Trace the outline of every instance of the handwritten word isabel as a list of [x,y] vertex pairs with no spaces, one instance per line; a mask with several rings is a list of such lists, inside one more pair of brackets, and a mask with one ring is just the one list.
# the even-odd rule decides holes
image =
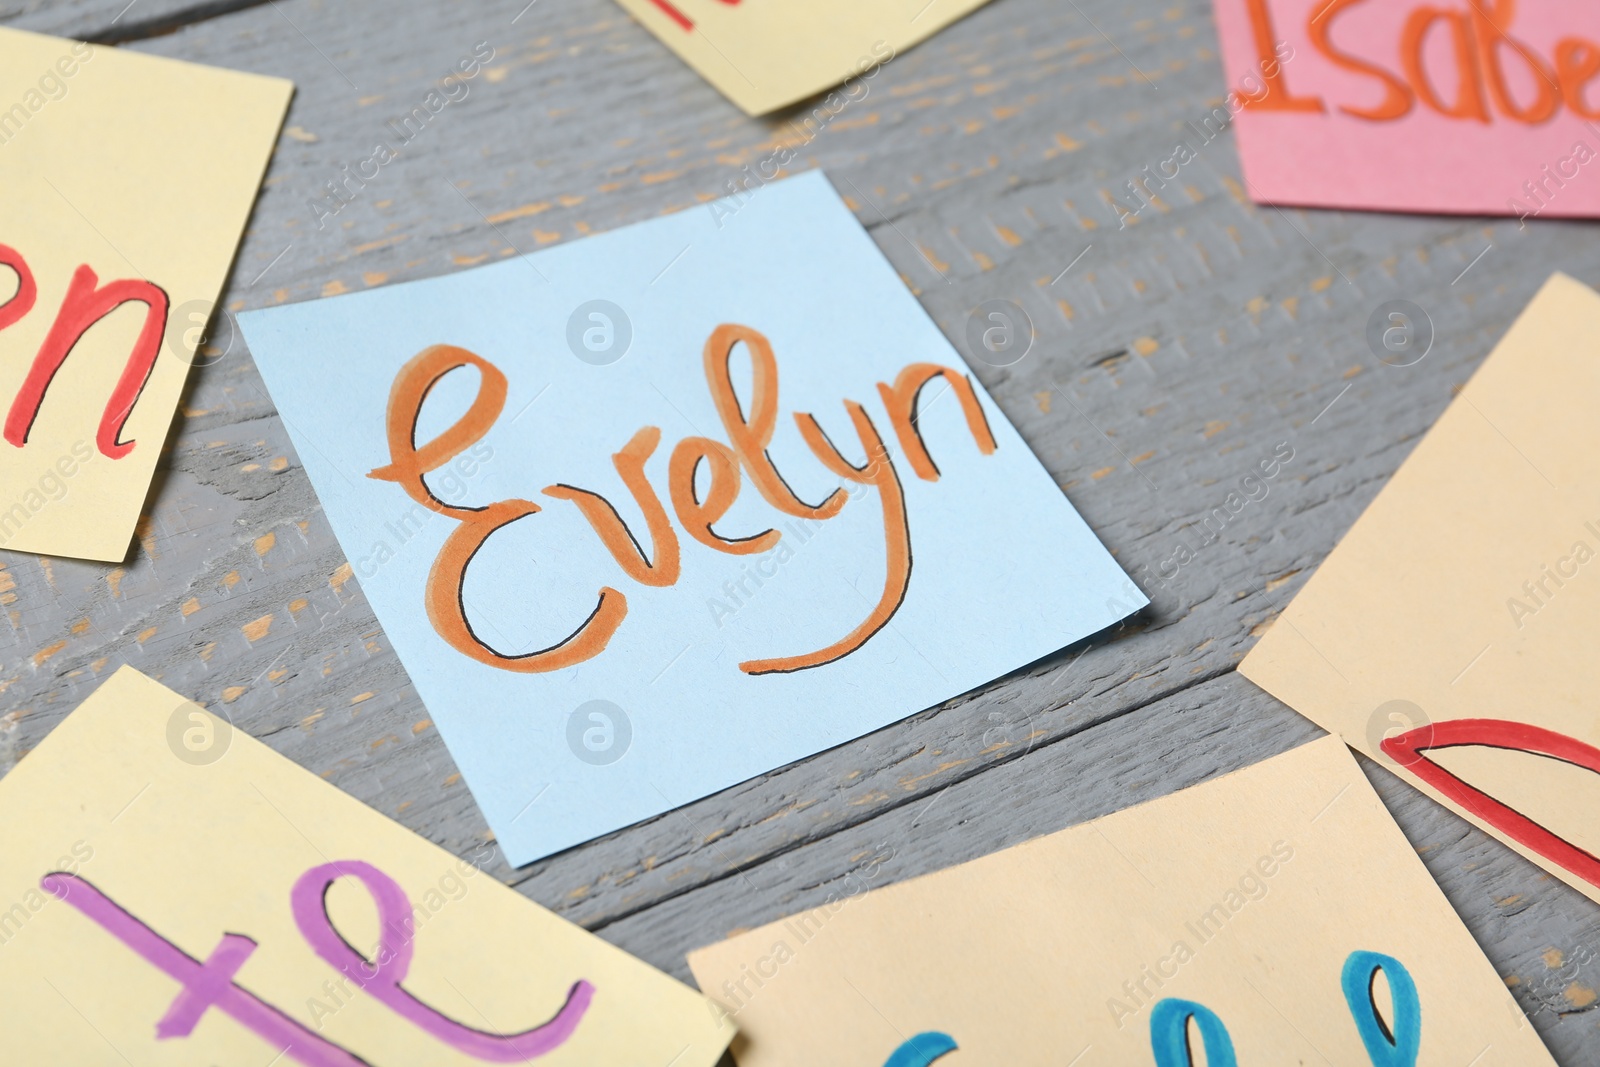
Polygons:
[[[624,592],[602,585],[593,611],[566,637],[544,649],[516,655],[499,652],[481,639],[467,616],[461,592],[470,564],[491,536],[508,525],[538,513],[541,505],[517,497],[478,507],[454,506],[438,498],[423,478],[486,436],[504,408],[508,387],[506,376],[485,358],[453,345],[435,345],[423,350],[400,369],[392,386],[386,417],[390,463],[368,473],[370,478],[395,482],[417,503],[461,522],[447,538],[429,573],[424,597],[432,627],[450,646],[480,663],[509,671],[535,673],[565,669],[601,654],[629,611]],[[666,496],[683,531],[701,547],[736,556],[767,552],[783,537],[775,528],[740,534],[723,533],[716,528],[737,500],[746,475],[766,502],[781,514],[804,520],[827,520],[838,514],[850,496],[841,486],[816,505],[800,499],[768,453],[779,415],[779,367],[768,338],[748,326],[725,324],[714,329],[703,350],[704,372],[727,442],[692,435],[677,442],[669,455]],[[882,514],[886,561],[884,587],[876,603],[856,628],[825,647],[801,653],[744,661],[738,667],[750,675],[791,672],[831,663],[855,651],[886,625],[903,603],[912,570],[911,538],[901,477],[872,418],[862,404],[846,398],[844,406],[865,458],[859,466],[846,458],[810,413],[793,414],[804,444],[827,471],[851,485],[876,490]],[[646,424],[612,458],[615,469],[645,518],[650,555],[608,499],[596,492],[561,482],[545,487],[544,495],[576,506],[625,576],[646,587],[672,587],[680,577],[680,543],[662,499],[644,471],[661,441],[661,429]],[[957,400],[979,452],[992,455],[997,446],[971,380],[951,366],[913,362],[877,389],[904,458],[918,478],[936,482],[940,475],[917,424],[918,398],[927,383],[942,376]],[[418,445],[416,430],[423,400],[443,376],[463,367],[475,367],[481,375],[476,397],[461,418],[431,441]],[[744,405],[733,387],[730,359],[742,344],[752,364],[752,397]],[[710,475],[704,498],[696,488],[702,465]]]
[[[1589,85],[1600,73],[1600,44],[1577,35],[1561,37],[1548,57],[1513,35],[1518,0],[1469,0],[1458,7],[1416,5],[1406,17],[1397,46],[1398,71],[1379,62],[1389,57],[1357,54],[1335,43],[1339,22],[1369,0],[1323,0],[1309,10],[1305,30],[1315,50],[1338,68],[1371,80],[1371,100],[1334,102],[1341,113],[1373,122],[1395,121],[1419,106],[1450,118],[1488,124],[1501,119],[1535,126],[1551,119],[1564,106],[1583,119],[1600,119],[1600,103],[1590,103]],[[1256,111],[1327,112],[1330,104],[1319,94],[1291,91],[1289,75],[1280,68],[1266,79],[1267,92],[1259,99],[1248,99],[1246,107]],[[1263,62],[1271,59],[1275,34],[1269,0],[1244,0],[1254,41]],[[1449,44],[1450,62],[1429,64],[1428,43],[1437,33]]]
[[[450,1047],[485,1062],[510,1063],[537,1058],[563,1045],[573,1034],[595,996],[595,987],[582,979],[570,986],[563,1004],[550,1020],[515,1034],[498,1034],[472,1028],[426,1004],[402,985],[413,961],[412,907],[403,889],[380,869],[361,861],[338,861],[307,870],[291,889],[291,910],[302,937],[325,963],[406,1021]],[[70,904],[152,966],[183,986],[155,1027],[156,1040],[187,1038],[210,1009],[219,1010],[279,1049],[279,1055],[309,1067],[363,1067],[365,1060],[322,1036],[236,982],[236,974],[258,946],[249,936],[227,932],[204,961],[191,957],[81,876],[57,871],[42,877],[41,888]],[[354,949],[335,928],[327,912],[326,892],[342,877],[355,877],[373,898],[383,934],[371,960]]]
[[[34,422],[55,375],[83,336],[97,323],[125,304],[144,304],[146,311],[144,323],[104,410],[95,439],[100,452],[112,460],[124,457],[137,442],[120,440],[122,429],[147,381],[157,358],[167,319],[170,298],[162,288],[146,280],[117,280],[101,285],[96,272],[86,264],[78,267],[55,319],[15,397],[4,422],[3,438],[15,447],[25,447]],[[0,267],[9,268],[16,276],[16,290],[0,307],[0,332],[31,312],[38,296],[35,278],[24,257],[15,249],[0,243]]]

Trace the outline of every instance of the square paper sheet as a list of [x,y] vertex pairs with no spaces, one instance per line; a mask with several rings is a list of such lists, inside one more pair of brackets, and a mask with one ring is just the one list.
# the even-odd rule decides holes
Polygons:
[[522,864],[803,758],[967,691],[1113,624],[1145,603],[819,172],[767,186],[741,206],[720,202],[473,271],[240,316],[241,326],[359,581],[509,857]]
[[927,876],[834,901],[689,954],[694,977],[740,1026],[732,1050],[741,1067],[835,1064],[900,1067],[1092,1063],[1189,1067],[1203,1044],[1206,1064],[1473,1064],[1477,1067],[1522,1067],[1553,1062],[1493,968],[1464,928],[1342,743],[1326,738],[1211,782]]
[[0,184],[6,203],[0,222],[0,413],[0,548],[105,561],[124,559],[195,350],[226,279],[293,89],[289,82],[0,28]]
[[621,6],[748,115],[760,115],[797,102],[844,83],[840,96],[820,102],[828,108],[826,122],[839,110],[839,99],[858,100],[864,93],[861,79],[874,77],[878,67],[901,52],[983,5],[987,0],[814,0],[802,4],[781,0],[618,0]]
[[[1592,217],[1600,213],[1600,16],[1600,5],[1549,0],[1491,0],[1435,5],[1403,0],[1214,0],[1229,97],[1210,114],[1195,114],[1184,136],[1192,149],[1222,133],[1234,111],[1243,171],[1251,197],[1269,203],[1418,212]],[[1174,156],[1170,170],[1187,161]]]
[[646,1064],[711,1067],[733,1033],[703,997],[379,815],[202,708],[124,666],[0,781],[0,814],[7,826],[0,861],[0,991],[8,1010],[4,1060],[20,1064],[291,1065],[338,1067],[536,1062],[544,1067],[635,1067]]
[[1600,902],[1600,722],[1595,696],[1600,689],[1600,449],[1600,294],[1559,273],[1549,280],[1390,481],[1241,664],[1241,674]]

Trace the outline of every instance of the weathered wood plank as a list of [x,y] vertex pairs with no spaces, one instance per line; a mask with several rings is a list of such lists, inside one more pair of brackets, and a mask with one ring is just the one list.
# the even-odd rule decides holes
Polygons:
[[121,42],[157,36],[194,23],[264,3],[269,0],[16,0],[0,12],[0,26],[98,42]]
[[[1139,624],[855,742],[523,870],[495,872],[535,898],[674,967],[695,938],[671,932],[685,902],[737,891],[738,870],[787,862],[814,882],[843,877],[839,848],[884,819],[905,818],[950,787],[996,798],[1028,747],[1120,752],[1137,774],[1170,789],[1184,766],[1142,746],[1147,719],[1225,675],[1402,459],[1550,268],[1600,281],[1600,256],[1583,226],[1259,210],[1243,201],[1230,133],[1218,138],[1125,230],[1107,199],[1120,184],[1159,160],[1221,97],[1208,4],[1164,5],[1000,0],[884,67],[868,95],[805,140],[802,110],[769,120],[747,120],[606,0],[496,3],[393,6],[286,2],[221,15],[129,47],[295,78],[298,93],[225,302],[237,309],[424,277],[698,204],[783,143],[800,145],[801,167],[824,166],[885,252],[958,347],[969,308],[993,296],[1021,302],[1038,331],[1033,352],[1015,367],[975,369],[1068,494],[1156,602]],[[118,664],[129,662],[194,696],[373,806],[460,853],[487,832],[332,537],[248,353],[238,344],[194,377],[139,549],[120,570],[7,555],[9,629],[0,638],[0,743],[10,765]],[[309,205],[392,130],[480,40],[497,58],[332,217]],[[1501,877],[1492,864],[1451,895],[1477,931],[1534,944],[1551,928],[1592,940],[1593,913],[1576,895],[1503,916],[1481,894]],[[1424,362],[1402,370],[1380,364],[1361,338],[1368,313],[1394,293],[1429,309],[1439,336]],[[1281,441],[1295,457],[1208,545],[1199,525]],[[1278,749],[1248,731],[1197,737],[1182,757],[1234,767]],[[1129,797],[1090,775],[1064,792],[1088,814],[1120,806]],[[117,12],[97,2],[31,8],[7,25],[64,13],[106,25]],[[931,835],[925,856],[933,867],[965,857],[958,840]],[[1196,554],[1169,582],[1158,577],[1182,541]],[[744,906],[782,908],[764,889]],[[1496,249],[1451,283],[1491,240]]]

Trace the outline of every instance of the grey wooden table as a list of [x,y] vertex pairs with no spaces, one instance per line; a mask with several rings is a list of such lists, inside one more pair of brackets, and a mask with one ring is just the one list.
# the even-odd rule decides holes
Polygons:
[[[534,865],[493,872],[528,896],[680,978],[687,949],[822,901],[865,864],[881,859],[877,884],[927,872],[1193,784],[1301,744],[1320,731],[1234,673],[1236,664],[1406,456],[1551,269],[1600,284],[1600,249],[1590,225],[1257,209],[1243,195],[1231,132],[1209,145],[1132,225],[1121,229],[1109,197],[1219,102],[1224,89],[1208,0],[999,0],[886,66],[867,97],[806,142],[791,113],[747,119],[607,0],[444,0],[428,4],[294,0],[9,0],[0,23],[294,79],[299,89],[225,297],[228,309],[256,308],[440,274],[698,204],[780,143],[800,146],[795,169],[822,167],[864,193],[851,206],[934,319],[959,346],[968,312],[986,298],[1012,299],[1028,310],[1038,337],[1017,366],[974,369],[1070,498],[1154,601],[1129,625],[877,733]],[[9,768],[121,663],[131,664],[207,705],[374,808],[463,856],[489,832],[337,545],[250,356],[223,326],[218,357],[193,374],[131,555],[120,568],[0,553],[0,768]],[[1600,913],[1589,901],[1377,768],[1364,766],[1410,839],[1561,1064],[1600,1063]],[[335,217],[310,206],[482,41],[494,61]],[[1158,576],[1179,541],[1282,441],[1295,451],[1282,476],[1170,581]],[[1427,359],[1402,369],[1379,362],[1362,336],[1371,310],[1396,296],[1426,309],[1438,334]],[[173,168],[207,166],[204,144],[172,157]]]

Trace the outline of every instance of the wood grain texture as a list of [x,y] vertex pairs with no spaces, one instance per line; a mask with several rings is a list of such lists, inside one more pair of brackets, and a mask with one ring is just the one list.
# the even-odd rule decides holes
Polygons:
[[[127,48],[293,78],[299,88],[224,302],[236,311],[441,274],[704,203],[782,144],[797,148],[796,170],[822,166],[930,314],[963,352],[966,316],[983,299],[1013,299],[1028,311],[1037,337],[1018,365],[973,368],[1073,502],[1154,602],[1128,625],[864,738],[528,867],[493,871],[534,899],[680,976],[686,949],[824,898],[881,846],[895,849],[887,880],[930,870],[1238,768],[1311,737],[1315,729],[1232,673],[1237,662],[1374,495],[1552,269],[1600,284],[1600,252],[1589,225],[1257,209],[1243,196],[1231,132],[1208,144],[1126,229],[1110,199],[1222,101],[1214,31],[1207,2],[998,0],[884,67],[864,100],[807,129],[807,105],[764,119],[745,118],[607,0],[205,4],[72,0],[0,10],[0,25],[129,41]],[[10,767],[115,667],[127,662],[195,698],[375,808],[460,854],[488,831],[358,586],[248,354],[223,323],[219,358],[193,374],[134,550],[121,568],[0,553],[0,767]],[[1384,799],[1562,1063],[1600,1060],[1595,970],[1600,918],[1593,905],[1375,767]],[[1381,364],[1363,340],[1368,315],[1395,295],[1423,306],[1437,331],[1429,356],[1411,368]],[[496,52],[487,70],[402,146],[392,126],[482,41]],[[1207,545],[1200,523],[1279,445],[1294,449],[1282,473]],[[333,214],[327,188],[382,141],[400,152]],[[1196,554],[1170,581],[1160,575],[1181,542]],[[203,144],[173,166],[206,166]]]

